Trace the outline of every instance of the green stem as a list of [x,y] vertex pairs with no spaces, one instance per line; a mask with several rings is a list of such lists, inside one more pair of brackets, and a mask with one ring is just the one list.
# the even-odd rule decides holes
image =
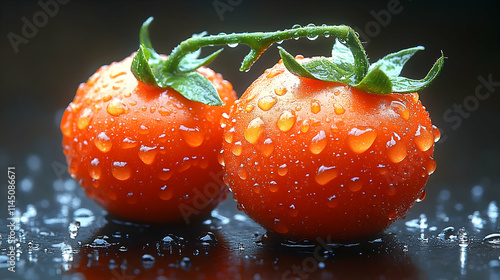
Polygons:
[[205,46],[225,45],[238,43],[248,45],[251,49],[244,59],[239,71],[247,71],[266,49],[276,42],[302,37],[334,36],[345,42],[352,51],[358,71],[355,75],[362,78],[368,70],[369,65],[363,48],[359,39],[353,29],[347,26],[309,26],[304,27],[273,32],[236,33],[225,35],[215,35],[203,37],[192,37],[180,43],[171,53],[165,66],[164,70],[169,73],[174,73],[183,57],[189,53],[193,52]]

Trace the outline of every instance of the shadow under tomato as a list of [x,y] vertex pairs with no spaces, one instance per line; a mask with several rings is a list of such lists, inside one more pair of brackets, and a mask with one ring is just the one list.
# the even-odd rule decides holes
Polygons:
[[217,219],[211,218],[209,223],[194,223],[189,225],[175,226],[149,226],[110,221],[90,238],[83,243],[74,257],[71,267],[66,273],[72,275],[82,275],[87,279],[177,279],[234,279],[234,271],[227,264],[228,247],[223,237],[220,233]]

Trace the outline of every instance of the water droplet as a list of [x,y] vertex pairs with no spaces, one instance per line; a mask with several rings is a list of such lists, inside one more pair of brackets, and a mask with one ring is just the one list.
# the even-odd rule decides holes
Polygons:
[[496,246],[500,245],[500,233],[493,233],[488,235],[483,238],[483,242],[484,242],[491,245],[496,245]]
[[312,34],[306,37],[310,40],[315,40],[320,36],[318,35],[312,35]]
[[234,127],[231,127],[228,131],[224,133],[224,139],[227,143],[232,144],[234,139],[234,135],[235,129]]
[[401,140],[400,136],[397,133],[393,132],[391,134],[391,140],[389,140],[386,144],[387,149],[388,147],[387,153],[388,157],[393,163],[397,163],[401,162],[405,158],[407,154],[407,150],[405,144],[399,140]]
[[275,224],[273,226],[273,230],[278,233],[281,234],[286,234],[289,230],[285,223],[279,220],[280,219],[275,219]]
[[158,109],[158,113],[162,116],[167,116],[171,115],[173,111],[163,106],[160,106]]
[[334,208],[338,205],[338,201],[334,198],[336,198],[336,195],[332,195],[334,196],[329,197],[327,202],[327,206],[330,208]]
[[431,158],[425,163],[425,167],[428,175],[430,175],[434,173],[436,169],[437,165],[436,166],[436,161],[432,158]]
[[273,141],[269,138],[266,138],[261,146],[261,154],[265,157],[269,157],[272,153],[274,150],[274,146]]
[[180,260],[180,265],[181,269],[185,270],[183,271],[188,271],[190,270],[192,266],[192,262],[190,258],[186,257],[183,257],[181,261]]
[[313,137],[309,146],[309,150],[314,154],[316,155],[322,152],[326,146],[327,144],[327,140],[325,132],[322,130],[319,132]]
[[227,44],[229,46],[227,47],[234,48],[238,46],[238,43],[231,43]]
[[334,111],[337,115],[341,115],[341,114],[345,113],[345,111],[344,107],[340,104],[335,104],[334,107]]
[[362,190],[361,189],[363,185],[359,177],[352,177],[348,185],[348,187],[352,192],[356,192],[360,190]]
[[416,201],[417,202],[421,202],[425,199],[426,195],[426,192],[424,188],[419,196]]
[[264,124],[263,120],[259,117],[257,117],[250,122],[244,132],[244,136],[247,141],[252,144],[255,144],[258,140],[261,134],[264,129]]
[[319,113],[321,110],[321,106],[318,100],[313,100],[311,103],[311,112],[315,114]]
[[240,168],[238,171],[238,176],[241,178],[239,179],[245,180],[247,179],[248,173],[245,168]]
[[459,246],[464,247],[468,246],[469,244],[469,234],[467,230],[463,227],[462,227],[458,230],[457,234],[458,242],[459,242]]
[[225,152],[222,150],[220,150],[217,156],[218,161],[221,166],[225,166],[224,157],[223,153]]
[[272,181],[270,182],[269,183],[269,188],[270,192],[271,192],[275,193],[279,191],[279,187],[277,183],[278,182]]
[[162,169],[159,174],[158,176],[161,180],[165,180],[164,181],[169,179],[173,174],[173,170],[171,170],[167,168],[162,168]]
[[439,129],[434,125],[432,125],[432,132],[434,139],[434,141],[435,143],[439,141],[441,137],[441,133]]
[[127,113],[128,109],[126,104],[121,100],[118,98],[113,98],[108,104],[106,108],[107,112],[112,115],[115,116],[121,115],[122,114]]
[[236,156],[240,156],[242,152],[242,145],[241,141],[239,141],[235,143],[234,144],[231,148],[231,152]]
[[82,130],[87,128],[92,118],[92,112],[90,108],[85,108],[80,114],[80,115],[77,122],[77,127]]
[[410,113],[408,109],[405,105],[405,104],[399,101],[392,101],[390,105],[393,110],[405,120],[408,120],[409,118]]
[[129,179],[131,175],[131,170],[127,163],[128,162],[120,162],[116,161],[112,163],[112,175],[117,179],[123,181]]
[[202,131],[197,127],[193,128],[189,128],[183,125],[182,124],[179,128],[183,137],[185,142],[191,147],[198,147],[203,143],[204,139],[204,135]]
[[154,263],[155,263],[155,259],[152,255],[148,254],[144,254],[141,258],[142,264],[144,268],[149,268],[153,267]]
[[438,234],[438,238],[442,239],[443,240],[451,240],[456,238],[457,236],[454,235],[455,231],[455,229],[453,226],[449,226],[442,230],[441,233]]
[[302,123],[301,128],[300,126],[300,131],[303,133],[307,133],[305,132],[309,131],[310,126],[308,120],[304,120]]
[[291,204],[293,205],[290,205],[289,210],[289,215],[292,217],[297,217],[298,215],[298,211],[295,206],[296,205]]
[[110,246],[111,244],[107,242],[107,241],[102,238],[95,238],[91,245],[91,247],[98,248],[105,248]]
[[208,246],[212,246],[217,244],[218,242],[217,238],[215,236],[212,232],[208,232],[198,238],[198,241],[203,245]]
[[175,245],[179,245],[180,243],[180,239],[179,237],[172,234],[169,234],[163,238],[162,241],[163,245],[171,246]]
[[278,169],[278,175],[283,176],[285,176],[288,172],[288,168],[286,164],[283,164],[279,166]]
[[164,186],[159,189],[161,189],[158,195],[160,199],[164,200],[166,201],[171,199],[173,195],[172,189],[167,187],[169,186],[165,185]]
[[102,152],[107,152],[111,149],[112,145],[111,139],[107,136],[105,132],[100,132],[94,140],[94,143],[97,148]]
[[419,125],[414,138],[415,143],[418,149],[422,151],[426,151],[428,150],[433,146],[434,142],[434,137],[432,133],[433,132],[428,131],[424,126],[420,125]]
[[287,93],[287,89],[285,88],[275,88],[274,91],[277,95],[282,96]]
[[101,173],[101,168],[97,165],[99,165],[99,160],[98,158],[94,158],[90,163],[89,170],[89,174],[93,179],[98,180],[100,179]]
[[146,126],[145,125],[141,125],[140,128],[139,133],[144,135],[149,133],[149,128]]
[[283,111],[278,120],[277,123],[278,128],[282,131],[285,132],[289,131],[293,126],[295,124],[296,118],[294,111],[286,110],[284,111]]
[[77,237],[80,226],[80,222],[76,221],[75,221],[71,223],[70,224],[68,227],[69,234],[71,239],[75,239]]
[[292,27],[292,29],[296,29],[301,28],[303,27],[299,24],[294,24]]
[[285,71],[282,69],[272,69],[267,75],[266,77],[268,78],[272,78],[279,75]]
[[249,112],[253,111],[253,110],[255,106],[250,104],[249,104],[245,107],[245,111],[248,112]]
[[315,181],[319,184],[321,185],[325,185],[335,178],[337,177],[338,173],[336,169],[335,170],[335,166],[329,167],[322,165],[318,170],[315,177]]
[[143,145],[141,145],[139,152],[139,157],[143,163],[149,165],[153,163],[157,153],[158,153],[157,147],[156,146],[150,147]]
[[123,139],[121,146],[122,149],[128,149],[133,148],[137,146],[137,142],[127,137]]
[[271,109],[277,102],[278,101],[276,97],[268,95],[263,97],[258,100],[258,107],[264,111],[267,111]]
[[370,128],[354,128],[347,134],[347,142],[349,146],[354,152],[359,154],[364,152],[369,149],[377,137],[377,133]]

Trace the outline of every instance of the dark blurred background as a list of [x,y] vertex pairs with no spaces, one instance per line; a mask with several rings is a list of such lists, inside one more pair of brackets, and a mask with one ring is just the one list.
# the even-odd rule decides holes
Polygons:
[[[79,83],[83,82],[102,65],[123,59],[137,49],[139,27],[150,16],[156,17],[150,29],[153,44],[160,53],[168,53],[180,42],[195,33],[206,31],[210,34],[250,31],[269,31],[289,28],[295,24],[346,24],[356,29],[360,33],[372,62],[390,52],[418,45],[426,46],[426,50],[417,54],[408,64],[404,73],[411,78],[422,78],[442,51],[447,58],[442,74],[433,85],[419,94],[434,122],[441,130],[444,137],[436,147],[437,172],[431,177],[428,195],[441,185],[469,184],[498,185],[500,153],[500,73],[498,66],[500,59],[500,1],[414,1],[408,0],[360,1],[263,1],[237,0],[189,1],[30,1],[2,0],[1,5],[1,78],[2,84],[0,104],[1,131],[0,148],[0,166],[13,165],[24,166],[28,155],[38,152],[43,164],[63,160],[58,122],[63,110],[73,98]],[[272,46],[247,74],[237,70],[242,59],[249,49],[245,45],[233,49],[228,47],[211,66],[233,84],[239,95],[267,68],[272,66],[279,58],[276,47]],[[312,42],[305,39],[285,42],[283,46],[292,54],[315,55],[329,55],[333,39],[321,38]],[[491,83],[490,87],[483,87],[480,92],[487,97],[480,100],[475,97],[475,90],[481,83],[481,77]],[[27,21],[38,24],[27,39],[22,33]],[[46,13],[40,3],[57,3],[57,8],[49,5]],[[457,106],[465,108],[461,113]]]

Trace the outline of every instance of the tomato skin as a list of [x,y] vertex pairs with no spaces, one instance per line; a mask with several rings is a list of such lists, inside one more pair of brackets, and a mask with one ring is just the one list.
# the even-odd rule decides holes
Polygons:
[[229,110],[236,97],[231,84],[207,67],[197,70],[214,84],[225,104],[224,106],[211,106],[188,100],[171,88],[163,89],[149,86],[137,81],[130,70],[132,55],[124,60],[100,68],[86,83],[81,84],[73,101],[64,112],[61,124],[64,151],[69,167],[69,172],[85,190],[86,194],[115,217],[132,221],[147,223],[188,222],[195,217],[209,213],[227,194],[227,188],[221,181],[223,171],[217,161],[217,154],[221,147],[222,131],[220,124],[221,115]]
[[432,125],[428,114],[418,99],[418,94],[407,94],[373,95],[364,93],[343,84],[318,81],[295,76],[288,71],[282,63],[278,63],[256,80],[233,106],[225,128],[222,157],[226,172],[225,181],[231,188],[239,208],[267,229],[287,237],[315,239],[319,237],[342,242],[364,239],[379,233],[400,217],[404,216],[422,193],[429,176],[435,169],[435,162],[432,157],[436,130]]

